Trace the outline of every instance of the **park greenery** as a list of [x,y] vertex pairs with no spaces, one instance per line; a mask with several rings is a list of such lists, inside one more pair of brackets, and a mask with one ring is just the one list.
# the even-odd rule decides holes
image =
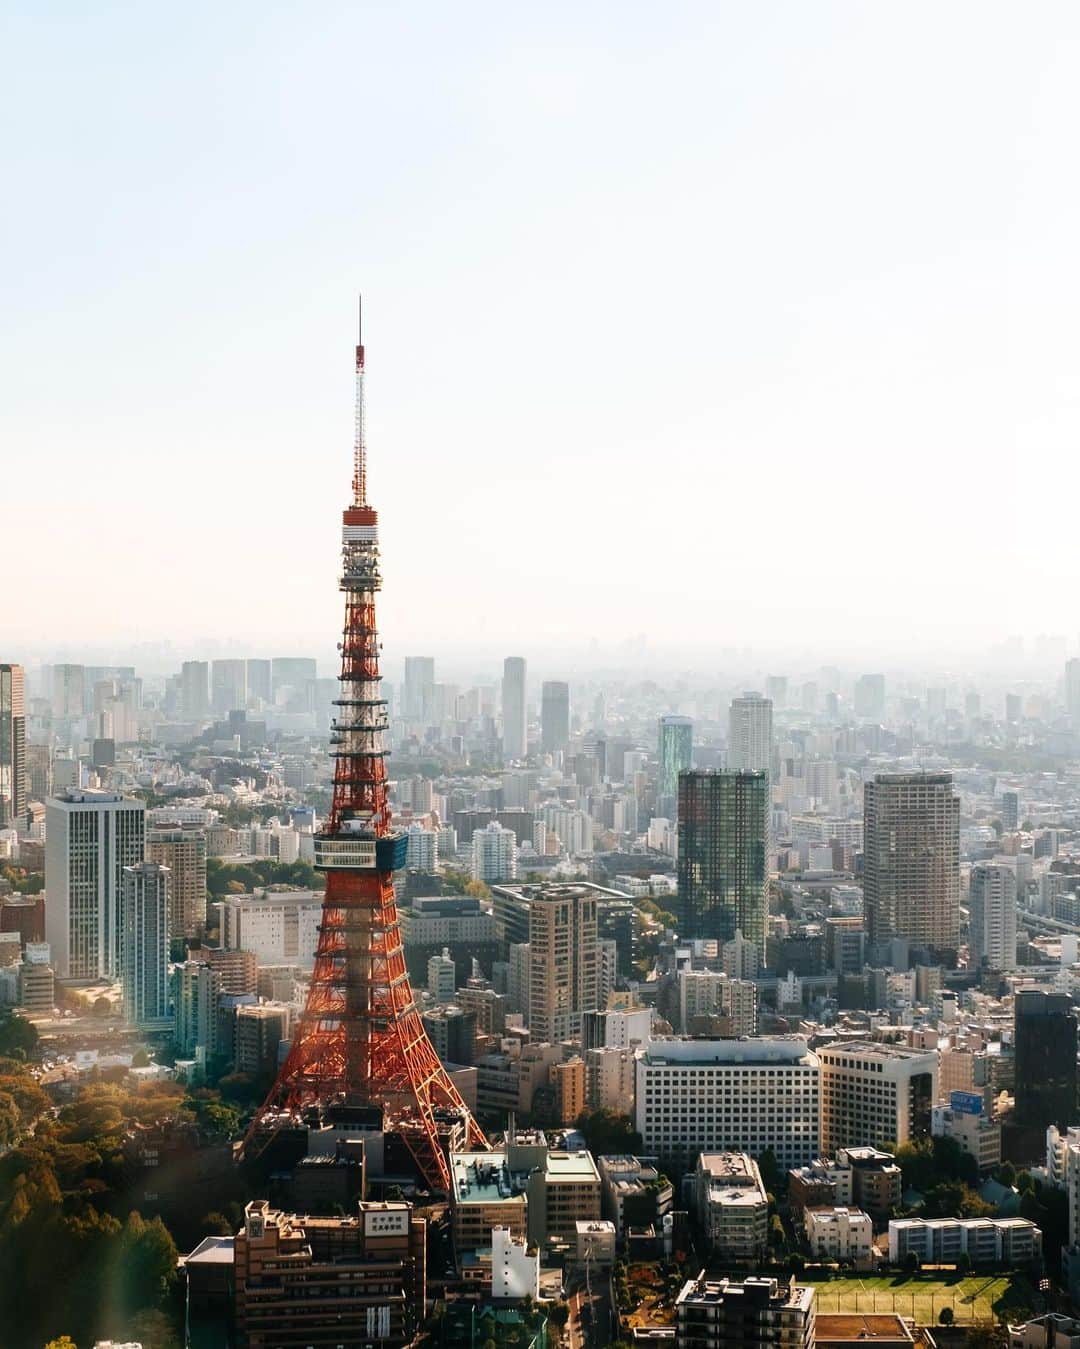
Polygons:
[[[23,1058],[4,1057],[0,1059],[0,1132],[5,1148],[0,1161],[0,1322],[6,1328],[5,1349],[33,1349],[69,1334],[79,1345],[99,1338],[136,1339],[153,1349],[171,1349],[177,1342],[173,1326],[177,1252],[173,1236],[159,1215],[140,1212],[132,1194],[133,1175],[123,1136],[134,1127],[172,1120],[197,1127],[202,1143],[227,1143],[239,1126],[239,1111],[211,1089],[189,1090],[175,1082],[152,1082],[132,1091],[106,1080],[83,1085],[74,1101],[56,1108],[33,1078]],[[231,1211],[183,1216],[184,1240],[233,1227],[237,1208],[222,1195],[219,1203]],[[0,1018],[0,1045],[11,1046],[14,1018]]]
[[207,858],[207,888],[212,898],[221,898],[230,894],[251,893],[255,888],[278,884],[307,889],[322,889],[326,879],[308,863],[303,861],[283,863],[271,858],[262,858],[240,864],[230,864],[226,858]]

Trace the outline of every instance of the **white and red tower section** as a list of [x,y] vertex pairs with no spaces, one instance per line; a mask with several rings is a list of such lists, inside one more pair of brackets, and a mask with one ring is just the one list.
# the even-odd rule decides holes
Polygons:
[[315,866],[326,873],[326,887],[310,991],[287,1058],[247,1138],[273,1127],[271,1120],[316,1105],[338,1103],[383,1107],[386,1128],[400,1131],[430,1186],[448,1193],[450,1170],[437,1135],[436,1111],[450,1109],[466,1117],[469,1146],[488,1146],[431,1044],[415,1004],[405,962],[393,888],[393,871],[404,865],[406,838],[391,828],[385,765],[386,702],[381,695],[375,597],[380,585],[376,511],[368,504],[364,396],[364,346],[356,346],[356,399],[352,501],[343,514],[341,589],[345,596],[345,620],[341,652],[340,693],[331,732],[331,751],[335,759],[332,806],[326,824],[315,840]]

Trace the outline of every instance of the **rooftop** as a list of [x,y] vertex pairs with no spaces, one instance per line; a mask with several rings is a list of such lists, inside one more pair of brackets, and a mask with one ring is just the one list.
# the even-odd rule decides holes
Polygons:
[[453,1177],[453,1199],[459,1204],[523,1203],[526,1180],[524,1173],[510,1173],[507,1167],[505,1150],[495,1150],[486,1152],[453,1153],[450,1158]]
[[728,1064],[770,1065],[781,1064],[796,1066],[817,1067],[819,1059],[809,1050],[805,1037],[793,1036],[743,1037],[731,1039],[695,1039],[688,1037],[662,1037],[651,1039],[641,1052],[646,1063],[652,1066],[677,1065],[698,1066]]

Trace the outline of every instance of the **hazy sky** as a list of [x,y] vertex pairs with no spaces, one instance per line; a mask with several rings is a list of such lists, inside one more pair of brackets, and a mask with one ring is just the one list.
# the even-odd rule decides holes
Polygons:
[[637,632],[678,648],[795,644],[821,653],[989,644],[1010,632],[1077,632],[1080,393],[1080,11],[1073,5],[968,3],[372,4],[6,4],[0,24],[0,120],[4,128],[0,437],[4,572],[0,624],[6,660],[28,645],[161,639],[242,651],[330,646],[339,627],[338,524],[349,481],[355,290],[364,289],[372,495],[380,511],[386,580],[380,620],[389,652],[441,650],[453,643],[534,655],[547,647],[616,643]]

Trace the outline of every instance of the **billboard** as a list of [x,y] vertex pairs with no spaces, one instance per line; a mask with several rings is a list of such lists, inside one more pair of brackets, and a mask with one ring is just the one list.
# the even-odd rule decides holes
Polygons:
[[950,1108],[955,1112],[973,1115],[979,1115],[983,1113],[984,1103],[982,1094],[963,1091],[952,1091],[950,1095]]

